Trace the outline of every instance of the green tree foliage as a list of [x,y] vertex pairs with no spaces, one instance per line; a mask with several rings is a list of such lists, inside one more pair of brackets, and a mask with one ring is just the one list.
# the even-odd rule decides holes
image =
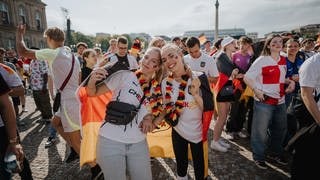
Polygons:
[[79,42],[85,42],[88,46],[90,48],[94,47],[94,39],[96,39],[92,36],[84,35],[83,33],[79,32],[73,32],[72,35],[72,44],[77,44]]

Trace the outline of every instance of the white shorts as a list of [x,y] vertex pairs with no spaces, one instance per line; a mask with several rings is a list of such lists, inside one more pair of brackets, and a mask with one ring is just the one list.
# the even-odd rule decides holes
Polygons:
[[73,132],[79,130],[80,130],[80,123],[81,119],[80,108],[80,102],[76,99],[64,99],[66,100],[61,100],[61,105],[58,111],[55,115],[61,118],[62,125],[64,130],[64,132]]

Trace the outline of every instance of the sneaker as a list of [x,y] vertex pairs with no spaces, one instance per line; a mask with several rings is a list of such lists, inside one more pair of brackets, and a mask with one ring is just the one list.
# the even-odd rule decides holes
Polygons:
[[57,138],[51,137],[50,136],[45,144],[45,148],[47,148],[53,145],[54,143],[55,145],[56,139]]
[[227,132],[225,137],[227,138],[225,139],[232,140],[234,139],[234,133],[232,132]]
[[288,161],[282,156],[273,156],[269,155],[271,156],[267,156],[268,158],[281,165],[287,165],[288,163]]
[[218,141],[214,141],[214,139],[211,143],[210,147],[214,150],[221,152],[227,152],[227,148],[222,146]]
[[219,142],[219,144],[228,149],[229,147],[230,149],[231,145],[225,141],[220,138],[218,142]]
[[267,169],[267,165],[266,165],[265,161],[255,161],[256,166],[261,169]]
[[69,163],[77,159],[79,159],[79,155],[77,154],[73,148],[71,148],[71,151],[69,155],[66,159],[65,162],[68,163]]
[[244,133],[240,131],[240,132],[237,133],[237,135],[241,138],[247,138],[248,136]]

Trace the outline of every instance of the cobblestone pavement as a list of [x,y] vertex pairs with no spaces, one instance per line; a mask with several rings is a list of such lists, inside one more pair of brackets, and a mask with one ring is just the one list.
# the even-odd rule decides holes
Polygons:
[[[21,121],[24,121],[27,125],[19,127],[24,149],[32,170],[34,179],[59,180],[83,180],[90,179],[90,173],[89,168],[79,169],[79,160],[68,164],[64,162],[64,160],[69,150],[61,136],[55,146],[49,148],[45,148],[45,144],[48,134],[48,125],[40,122],[41,119],[39,111],[35,111],[35,106],[32,97],[27,96],[27,108],[29,111],[21,115]],[[275,180],[289,179],[289,165],[285,166],[279,166],[273,163],[268,163],[269,167],[267,170],[262,170],[256,167],[252,159],[249,142],[249,139],[236,139],[230,142],[232,146],[227,153],[222,153],[211,150],[209,150],[209,179],[216,179],[227,180],[231,179],[242,180],[266,180],[270,179]],[[154,180],[171,180],[175,179],[175,159],[165,158],[157,158],[151,159],[152,171]],[[192,163],[189,163],[189,179],[194,179]],[[13,179],[21,179],[16,174]],[[211,138],[212,134],[212,130],[210,130],[209,135]]]

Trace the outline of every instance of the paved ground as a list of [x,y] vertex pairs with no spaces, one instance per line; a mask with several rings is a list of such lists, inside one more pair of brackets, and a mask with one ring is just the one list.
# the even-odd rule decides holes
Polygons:
[[[65,164],[64,160],[69,151],[61,137],[57,144],[47,149],[44,146],[48,133],[47,134],[48,125],[40,122],[40,115],[39,111],[35,111],[35,106],[33,100],[30,96],[27,96],[27,107],[29,111],[21,115],[21,119],[27,124],[20,127],[22,142],[26,155],[30,162],[34,179],[59,180],[83,180],[90,179],[90,174],[88,169],[79,170],[79,161],[75,161],[69,164]],[[279,166],[273,163],[267,163],[270,167],[266,170],[261,170],[256,167],[252,159],[249,143],[249,139],[236,139],[236,140],[231,141],[232,148],[226,153],[222,153],[211,150],[209,150],[209,179],[234,180],[234,179],[245,180],[269,180],[267,179],[278,180],[289,179],[289,170],[288,166]],[[157,158],[152,160],[152,171],[154,180],[164,180],[175,179],[175,159],[167,159]],[[192,164],[189,162],[189,179],[194,179]],[[13,179],[20,179],[20,177],[16,175]],[[212,135],[212,130],[210,130],[210,136]]]

